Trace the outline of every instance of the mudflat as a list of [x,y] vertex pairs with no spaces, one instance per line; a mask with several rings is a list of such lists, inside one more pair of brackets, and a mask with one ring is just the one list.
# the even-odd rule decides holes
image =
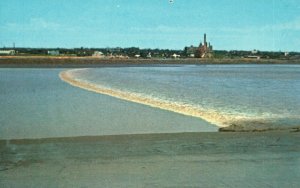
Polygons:
[[16,140],[0,140],[0,147],[1,157],[0,164],[0,181],[1,187],[182,187],[186,186],[191,187],[299,187],[300,169],[300,133],[296,131],[269,131],[271,132],[249,133],[185,133],[161,134],[127,135],[59,138],[30,139]]

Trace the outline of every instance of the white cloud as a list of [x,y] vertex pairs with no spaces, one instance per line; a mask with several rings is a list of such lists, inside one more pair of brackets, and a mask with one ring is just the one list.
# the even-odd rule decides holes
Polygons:
[[61,27],[60,24],[53,22],[47,21],[41,18],[34,18],[30,20],[29,26],[30,26],[37,29],[41,28],[44,29],[57,29]]
[[176,26],[160,25],[152,27],[131,27],[130,30],[134,32],[147,33],[157,33],[164,34],[181,33],[186,34],[204,32],[208,32],[208,33],[217,31],[229,35],[229,34],[233,36],[236,35],[243,35],[253,33],[265,32],[280,31],[288,31],[286,30],[295,31],[300,31],[300,16],[299,18],[292,20],[288,22],[276,24],[272,24],[261,26],[257,26],[235,27],[194,27],[196,26],[188,27]]
[[246,27],[236,28],[227,28],[229,27],[224,28],[220,28],[220,30],[228,32],[242,33],[259,32],[263,32],[282,31],[300,31],[300,17],[299,17],[295,19],[287,22],[275,24],[271,24],[259,27],[250,26]]
[[63,28],[59,23],[48,21],[44,19],[40,18],[32,18],[26,23],[20,23],[22,24],[16,23],[8,23],[3,26],[2,29],[17,31],[23,31],[21,30],[32,31],[49,30],[58,30]]
[[296,18],[298,19],[292,20],[290,21],[285,23],[274,25],[273,29],[280,30],[293,30],[297,31],[300,30],[300,17]]
[[130,30],[134,32],[138,32],[149,33],[149,32],[154,33],[168,34],[173,33],[177,33],[179,32],[183,34],[191,33],[195,33],[204,32],[212,29],[213,28],[195,27],[191,27],[175,26],[161,25],[157,25],[159,26],[149,27],[131,27]]

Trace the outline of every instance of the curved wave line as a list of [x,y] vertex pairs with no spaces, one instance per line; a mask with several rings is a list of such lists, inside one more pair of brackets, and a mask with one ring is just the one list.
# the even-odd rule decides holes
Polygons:
[[[215,125],[219,127],[224,127],[228,126],[230,121],[234,117],[225,116],[221,115],[221,114],[211,110],[202,110],[196,107],[190,105],[177,103],[161,100],[139,95],[137,94],[123,91],[109,88],[102,86],[98,84],[89,83],[75,78],[72,74],[75,71],[84,70],[82,69],[71,69],[73,70],[68,70],[60,72],[59,76],[61,80],[70,84],[70,85],[94,92],[107,95],[124,100],[141,104],[161,109],[170,111],[189,116],[200,118]],[[236,115],[233,119],[237,119]]]

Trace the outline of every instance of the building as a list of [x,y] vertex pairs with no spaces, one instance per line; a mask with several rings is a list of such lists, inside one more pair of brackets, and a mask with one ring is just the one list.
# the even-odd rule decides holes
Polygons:
[[195,55],[198,49],[198,47],[192,45],[188,47],[185,47],[184,51],[186,56],[189,57],[195,57]]
[[15,50],[0,50],[0,55],[15,55]]
[[104,54],[100,51],[96,51],[91,55],[94,57],[99,57],[100,58],[104,57]]
[[255,55],[250,55],[248,56],[247,57],[247,58],[258,59],[258,60],[262,57]]
[[175,53],[172,55],[170,56],[175,59],[180,58],[180,55]]
[[152,57],[151,52],[149,52],[146,57],[149,58],[151,58]]
[[203,43],[199,43],[201,44],[197,47],[192,45],[188,47],[185,47],[184,50],[186,56],[189,57],[203,58],[212,57],[213,47],[208,41],[207,43],[206,34],[204,34],[204,38]]
[[58,55],[60,54],[59,50],[49,50],[48,53],[48,55],[55,55],[53,56]]
[[201,42],[200,44],[197,51],[195,55],[195,57],[200,58],[204,58],[211,57],[212,55],[213,50],[213,46],[209,43],[207,42],[206,38],[206,34],[204,34],[204,36],[203,45]]

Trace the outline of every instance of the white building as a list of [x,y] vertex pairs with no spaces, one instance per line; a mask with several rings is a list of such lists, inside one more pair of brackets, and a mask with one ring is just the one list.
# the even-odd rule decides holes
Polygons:
[[100,51],[95,51],[92,56],[95,57],[104,57],[104,54]]
[[49,50],[48,53],[48,55],[59,55],[60,54],[59,50]]
[[170,57],[177,59],[175,58],[179,58],[181,56],[175,53]]
[[250,55],[246,57],[256,59],[258,59],[258,61],[261,57],[260,56]]
[[147,58],[151,58],[152,56],[150,51],[147,55]]
[[0,55],[15,55],[15,50],[0,50]]

